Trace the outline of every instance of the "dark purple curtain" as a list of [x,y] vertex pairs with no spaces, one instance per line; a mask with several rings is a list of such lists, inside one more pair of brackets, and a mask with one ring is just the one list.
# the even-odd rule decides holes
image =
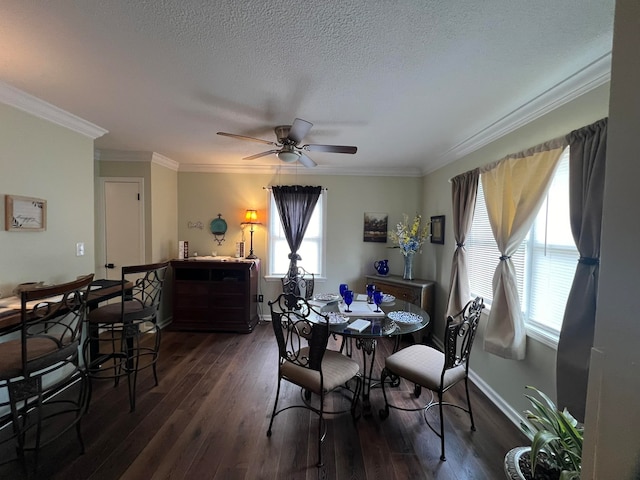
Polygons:
[[593,345],[598,284],[601,228],[606,156],[607,118],[570,133],[567,137],[570,147],[570,174],[569,178],[570,200],[570,218],[572,233],[580,256],[571,290],[567,302],[557,350],[557,403],[560,408],[565,408],[580,421],[584,420],[591,349]]
[[289,274],[295,276],[297,273],[297,260],[301,259],[297,252],[304,238],[305,233],[317,202],[323,188],[319,186],[307,186],[292,185],[288,186],[276,186],[272,187],[272,191],[288,244],[292,252],[287,256],[290,260]]

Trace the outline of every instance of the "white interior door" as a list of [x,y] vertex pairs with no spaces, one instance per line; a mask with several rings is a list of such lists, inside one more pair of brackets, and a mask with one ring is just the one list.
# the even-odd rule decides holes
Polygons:
[[104,187],[105,248],[106,254],[105,266],[107,279],[117,280],[121,278],[121,266],[144,264],[144,229],[143,186],[142,179],[133,179],[131,180],[104,180]]

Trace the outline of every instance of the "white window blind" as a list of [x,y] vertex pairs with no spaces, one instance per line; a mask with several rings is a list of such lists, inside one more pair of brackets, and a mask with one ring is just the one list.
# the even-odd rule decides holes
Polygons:
[[528,321],[552,332],[560,332],[567,299],[573,280],[579,256],[570,228],[569,205],[569,149],[567,148],[561,158],[547,197],[532,227],[531,236],[531,252],[532,264],[530,282],[531,299],[527,316]]
[[[326,193],[323,189],[318,200],[301,246],[298,252],[302,259],[297,262],[298,266],[302,267],[307,271],[318,276],[323,276],[324,254],[324,218]],[[287,273],[290,261],[288,257],[290,249],[286,239],[273,194],[270,190],[269,237],[269,275],[282,276]]]
[[[567,147],[560,160],[547,196],[528,235],[512,258],[515,266],[521,305],[526,323],[557,342],[566,303],[579,256],[571,233],[569,215],[569,151]],[[500,257],[489,223],[481,183],[479,183],[476,207],[472,228],[466,243],[469,270],[470,288],[473,296],[481,295],[489,305],[492,298],[492,278]]]
[[[492,280],[501,255],[494,238],[487,213],[484,194],[482,189],[481,182],[479,182],[475,213],[471,230],[467,238],[466,245],[468,256],[468,263],[470,283],[470,289],[473,297],[480,296],[484,298],[485,304],[490,305],[493,297]],[[511,258],[516,270],[517,284],[521,305],[526,301],[523,297],[524,287],[523,281],[525,277],[525,260],[526,240]]]

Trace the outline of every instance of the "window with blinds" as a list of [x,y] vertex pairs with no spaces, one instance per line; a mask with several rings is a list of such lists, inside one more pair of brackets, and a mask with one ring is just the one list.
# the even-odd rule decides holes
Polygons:
[[[556,343],[561,326],[567,299],[573,279],[579,256],[571,233],[569,215],[569,148],[562,155],[547,196],[528,235],[512,258],[515,266],[521,305],[527,326],[541,336]],[[489,305],[492,298],[492,279],[500,256],[489,223],[484,200],[484,196],[480,181],[472,229],[466,241],[471,292],[473,296],[481,295]]]

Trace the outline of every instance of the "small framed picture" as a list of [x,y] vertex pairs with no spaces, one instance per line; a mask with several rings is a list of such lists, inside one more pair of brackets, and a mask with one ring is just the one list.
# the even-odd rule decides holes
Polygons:
[[439,216],[431,216],[431,234],[430,239],[431,243],[440,244],[444,244],[445,220],[445,215]]
[[46,200],[37,198],[9,195],[5,195],[5,229],[8,231],[42,231],[46,230],[47,211],[47,204]]
[[366,242],[375,242],[386,243],[387,241],[388,213],[365,213],[364,218],[363,241]]

